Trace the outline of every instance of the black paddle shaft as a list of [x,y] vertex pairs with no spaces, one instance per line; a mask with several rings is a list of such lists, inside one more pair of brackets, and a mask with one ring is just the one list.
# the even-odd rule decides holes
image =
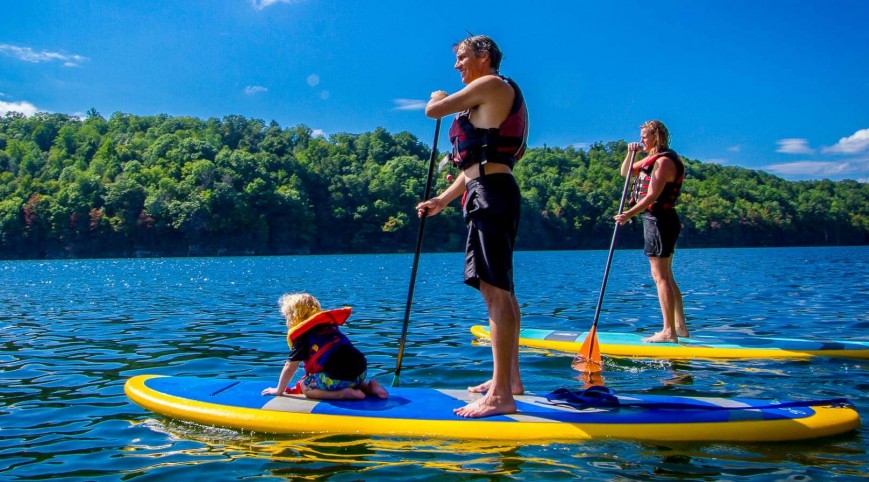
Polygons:
[[[613,232],[607,260],[602,283],[595,313],[592,327],[596,329],[600,315],[609,273],[614,252],[619,225],[616,221]],[[627,174],[625,177],[625,182],[618,210],[618,214],[622,214],[626,201],[628,190],[629,190],[635,151],[631,151],[630,166]]]
[[[394,375],[393,386],[397,386],[401,368],[409,324],[409,320],[413,297],[424,231],[427,215],[424,215],[420,221],[408,292],[402,330]],[[423,199],[424,201],[430,198],[433,179],[435,160],[437,156],[437,148],[441,123],[441,119],[437,118],[427,177]]]

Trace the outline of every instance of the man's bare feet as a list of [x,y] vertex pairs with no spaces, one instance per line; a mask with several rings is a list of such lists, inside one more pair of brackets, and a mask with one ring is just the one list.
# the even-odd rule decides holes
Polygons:
[[662,343],[666,342],[673,343],[678,343],[678,336],[663,332],[658,332],[651,336],[643,339],[643,343]]
[[[476,386],[471,386],[466,389],[472,393],[486,393],[489,389],[492,383],[492,379],[485,382]],[[519,395],[524,394],[524,387],[521,381],[518,383],[512,383],[512,393],[515,395]]]
[[454,409],[454,413],[459,416],[467,418],[479,418],[503,414],[516,413],[516,406],[515,402],[512,398],[505,400],[500,397],[490,396],[485,396],[476,400],[461,408]]

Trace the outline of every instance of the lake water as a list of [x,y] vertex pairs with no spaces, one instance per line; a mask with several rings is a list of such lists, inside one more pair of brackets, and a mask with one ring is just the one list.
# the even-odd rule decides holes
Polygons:
[[[413,254],[387,255],[17,261],[0,261],[0,480],[323,480],[469,480],[586,478],[592,480],[641,480],[652,478],[688,480],[846,480],[867,477],[869,429],[809,442],[760,444],[654,444],[606,440],[570,443],[461,442],[337,436],[277,436],[206,427],[163,418],[138,407],[125,397],[122,384],[131,376],[145,373],[277,380],[286,352],[284,325],[275,302],[283,292],[309,291],[328,308],[350,305],[355,309],[345,331],[368,355],[371,374],[388,386],[393,379]],[[673,261],[693,335],[728,333],[869,340],[869,247],[840,248],[680,250]],[[604,381],[616,391],[774,399],[851,398],[865,423],[869,423],[869,361],[819,358],[807,361],[668,361],[606,359]],[[461,282],[463,254],[422,254],[400,382],[403,387],[461,388],[487,379],[491,369],[490,348],[474,343],[468,328],[485,320],[485,310],[478,293]],[[519,252],[516,256],[517,290],[525,327],[582,330],[591,327],[607,251],[565,252]],[[645,257],[637,250],[618,250],[615,256],[598,329],[647,333],[660,328],[659,308]],[[523,348],[521,360],[526,389],[538,393],[581,385],[570,366],[572,355]]]

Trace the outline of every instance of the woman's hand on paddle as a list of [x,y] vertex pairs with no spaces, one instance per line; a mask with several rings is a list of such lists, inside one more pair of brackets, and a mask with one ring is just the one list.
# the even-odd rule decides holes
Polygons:
[[614,217],[615,220],[620,226],[625,224],[630,220],[630,216],[624,213],[622,213],[615,216]]

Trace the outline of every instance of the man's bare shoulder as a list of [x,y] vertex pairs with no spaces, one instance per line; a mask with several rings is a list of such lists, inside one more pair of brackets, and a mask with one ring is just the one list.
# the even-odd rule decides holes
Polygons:
[[489,101],[494,101],[498,103],[511,103],[515,94],[513,87],[498,75],[487,75],[473,81],[478,85],[474,86],[476,91]]
[[512,87],[499,76],[497,75],[492,74],[488,75],[485,75],[476,79],[467,85],[469,87],[497,91],[513,91]]

